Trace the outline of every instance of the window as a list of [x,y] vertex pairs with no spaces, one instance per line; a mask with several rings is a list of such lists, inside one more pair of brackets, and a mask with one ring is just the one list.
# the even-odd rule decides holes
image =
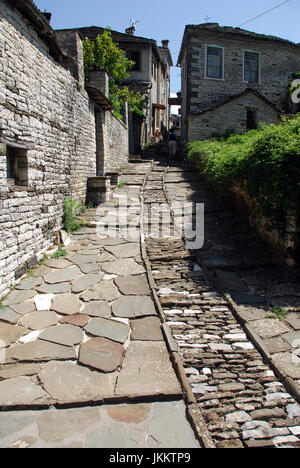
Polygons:
[[247,130],[253,130],[257,129],[257,115],[256,111],[251,110],[247,110]]
[[224,53],[224,49],[219,47],[211,46],[207,46],[206,59],[206,77],[208,78],[223,79],[224,77],[223,68],[224,62],[223,57]]
[[244,51],[244,80],[245,82],[254,83],[259,83],[260,79],[260,57],[259,53],[254,52]]
[[27,154],[27,150],[7,145],[6,148],[6,170],[7,180],[10,185],[14,185],[27,186],[28,184],[28,169]]
[[133,71],[141,71],[141,52],[139,51],[127,51],[126,54],[127,58],[130,60],[134,61],[135,63],[134,67],[130,70]]

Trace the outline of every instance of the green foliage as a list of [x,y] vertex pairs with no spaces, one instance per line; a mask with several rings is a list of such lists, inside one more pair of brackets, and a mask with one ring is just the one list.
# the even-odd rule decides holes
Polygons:
[[126,79],[129,77],[128,70],[132,69],[136,62],[128,60],[123,50],[119,48],[118,44],[113,42],[111,35],[111,31],[106,28],[103,34],[97,36],[96,41],[91,41],[86,38],[83,42],[83,50],[85,79],[88,83],[88,76],[90,71],[95,70],[105,70],[109,76],[109,96],[114,108],[114,113],[117,117],[122,119],[121,109],[124,102],[128,102],[130,111],[135,113],[142,118],[144,117],[144,109],[146,104],[146,100],[141,94],[130,91],[128,87],[123,85]]
[[150,140],[146,140],[148,141],[143,145],[142,150],[145,150],[151,146],[151,144]]
[[273,313],[265,316],[267,317],[264,318],[270,318],[270,319],[274,318],[278,318],[281,322],[282,321],[289,315],[289,312],[288,311],[283,309],[279,307],[273,307],[272,310]]
[[62,250],[62,245],[59,245],[58,248],[58,250],[53,254],[51,258],[56,259],[60,259],[58,258],[64,257],[68,254],[67,253],[63,248]]
[[82,225],[82,221],[79,220],[78,217],[81,214],[82,210],[81,206],[75,201],[73,201],[68,198],[66,198],[64,202],[64,206],[63,221],[64,229],[69,233],[78,230]]
[[234,185],[242,185],[249,195],[257,201],[257,217],[261,218],[267,218],[270,223],[269,229],[277,229],[284,240],[288,232],[287,221],[291,216],[298,217],[298,232],[294,235],[297,249],[299,245],[300,181],[300,113],[293,119],[284,118],[280,125],[263,126],[256,130],[250,131],[243,135],[233,135],[226,139],[216,139],[190,143],[188,147],[188,158],[192,161],[200,160],[200,165],[205,176],[218,188],[222,190]]
[[122,189],[125,188],[126,184],[124,182],[120,182],[118,185],[118,188]]

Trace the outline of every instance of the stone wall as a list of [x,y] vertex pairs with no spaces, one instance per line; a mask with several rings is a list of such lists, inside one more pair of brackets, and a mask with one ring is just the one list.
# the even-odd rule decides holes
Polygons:
[[104,165],[103,176],[108,172],[113,172],[117,171],[127,164],[128,164],[129,146],[128,135],[128,129],[127,125],[128,119],[127,105],[126,108],[126,117],[123,121],[114,116],[111,112],[103,112],[100,114],[103,127],[104,144],[103,149],[104,161]]
[[188,141],[193,141],[201,139],[208,139],[212,137],[219,136],[228,135],[232,133],[243,133],[247,131],[247,110],[255,110],[257,118],[257,124],[264,122],[265,124],[279,123],[280,119],[277,111],[254,94],[249,92],[211,111],[196,115],[190,115],[188,118]]
[[[62,65],[53,59],[46,43],[16,9],[12,9],[7,2],[0,0],[0,139],[1,143],[0,152],[0,297],[5,294],[16,279],[32,266],[53,241],[53,233],[61,228],[61,224],[64,198],[68,196],[81,202],[85,202],[87,177],[96,175],[96,155],[94,107],[83,87],[71,74],[67,69],[68,63]],[[14,186],[9,184],[7,178],[7,147],[12,148],[20,145],[27,158],[27,186]]]
[[109,172],[116,172],[128,163],[129,149],[128,126],[128,117],[127,104],[126,106],[125,117],[123,121],[114,116],[112,112],[108,111],[97,112],[96,116],[97,136],[97,147],[98,169],[98,175],[104,175]]
[[[284,109],[286,104],[288,85],[293,73],[300,70],[300,48],[288,44],[250,37],[219,35],[215,32],[204,31],[198,33],[197,37],[192,37],[190,45],[190,86],[191,90],[190,111],[195,112],[210,106],[212,102],[221,101],[241,92],[250,86],[258,91],[280,109]],[[205,55],[206,45],[216,45],[224,48],[224,79],[220,80],[205,78]],[[260,53],[260,84],[249,83],[244,81],[243,72],[243,65],[244,49]]]

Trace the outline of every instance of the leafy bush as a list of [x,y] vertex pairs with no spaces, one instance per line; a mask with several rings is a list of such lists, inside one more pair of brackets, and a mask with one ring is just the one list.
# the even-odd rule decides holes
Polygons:
[[82,221],[79,220],[78,217],[82,212],[82,209],[78,203],[78,202],[70,200],[71,199],[67,198],[64,201],[64,206],[63,221],[64,229],[69,233],[78,230],[82,225]]
[[118,118],[122,119],[121,109],[124,102],[128,102],[130,111],[142,118],[144,117],[144,109],[146,105],[146,99],[140,93],[131,91],[127,86],[123,85],[124,81],[129,77],[128,70],[132,69],[135,63],[127,58],[123,50],[119,48],[118,44],[113,42],[110,29],[105,29],[103,33],[98,35],[95,41],[91,41],[88,39],[83,40],[83,51],[85,80],[88,82],[89,71],[96,70],[105,70],[109,76],[109,96],[114,108],[114,113]]
[[[205,141],[199,141],[188,144],[188,157],[192,162],[199,159],[202,172],[217,188],[222,189],[238,184],[243,186],[247,193],[257,201],[257,216],[267,218],[270,222],[270,229],[277,229],[284,240],[288,231],[287,226],[287,221],[291,215],[297,217],[299,227],[300,196],[300,113],[293,119],[284,118],[280,125],[261,126],[258,130],[250,131],[243,135],[233,135],[226,139],[216,139]],[[299,230],[294,241],[300,247]]]

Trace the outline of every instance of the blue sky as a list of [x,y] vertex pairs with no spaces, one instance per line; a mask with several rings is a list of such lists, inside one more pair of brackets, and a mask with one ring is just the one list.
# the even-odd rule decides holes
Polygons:
[[[129,25],[131,18],[138,20],[136,35],[156,39],[159,43],[163,39],[169,39],[171,52],[175,66],[176,65],[182,37],[186,24],[197,24],[205,22],[207,15],[210,22],[217,22],[221,25],[231,26],[235,27],[266,11],[283,2],[284,0],[234,0],[211,0],[207,2],[199,0],[175,0],[171,1],[153,0],[147,2],[139,0],[131,0],[127,1],[121,0],[34,0],[40,10],[52,12],[52,28],[57,29],[96,25],[104,27],[109,26],[113,29],[123,32]],[[242,28],[259,33],[274,35],[299,43],[300,39],[299,27],[300,9],[300,0],[290,0],[289,2],[262,17],[243,25]],[[171,74],[171,93],[180,91],[180,69],[173,67]]]

